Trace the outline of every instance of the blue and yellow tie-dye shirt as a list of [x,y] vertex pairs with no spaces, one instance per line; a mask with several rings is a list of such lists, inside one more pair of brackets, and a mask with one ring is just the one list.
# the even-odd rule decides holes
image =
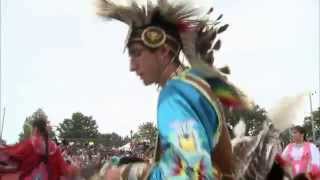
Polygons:
[[199,84],[206,84],[202,77],[194,71],[188,70],[168,82],[163,88],[160,93],[158,107],[157,121],[159,132],[161,150],[160,159],[154,167],[148,179],[193,179],[214,179],[213,174],[213,166],[211,159],[211,154],[217,141],[219,125],[220,113],[218,110],[216,102],[212,101],[209,96],[197,82],[202,82]]

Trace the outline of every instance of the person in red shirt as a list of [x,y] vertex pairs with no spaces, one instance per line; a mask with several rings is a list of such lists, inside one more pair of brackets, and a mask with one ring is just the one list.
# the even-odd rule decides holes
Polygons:
[[1,180],[1,175],[5,175],[11,173],[19,173],[19,179],[26,180],[30,179],[33,177],[37,177],[41,176],[41,179],[48,180],[58,180],[62,176],[74,176],[78,174],[78,168],[74,166],[67,164],[64,160],[61,153],[60,149],[53,141],[48,138],[48,130],[47,121],[45,117],[40,117],[32,122],[32,133],[31,137],[24,141],[20,143],[10,146],[0,148],[0,178]]

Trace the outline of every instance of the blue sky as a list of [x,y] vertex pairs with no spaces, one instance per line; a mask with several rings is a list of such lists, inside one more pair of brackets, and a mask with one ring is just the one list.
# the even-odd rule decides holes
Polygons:
[[[55,126],[65,118],[69,118],[73,112],[79,111],[87,115],[91,115],[97,121],[100,132],[117,132],[123,135],[127,135],[131,129],[136,130],[138,125],[143,122],[150,121],[155,122],[156,112],[156,104],[158,91],[155,86],[145,87],[136,76],[128,71],[129,67],[127,54],[123,52],[123,44],[127,30],[125,25],[114,21],[106,22],[95,16],[93,1],[87,0],[22,0],[2,0],[1,5],[1,58],[2,62],[1,107],[6,107],[6,111],[3,137],[10,143],[15,142],[22,129],[22,125],[26,117],[30,115],[38,108],[42,108]],[[216,13],[224,13],[224,22],[229,23],[230,27],[222,36],[222,48],[216,58],[217,66],[229,65],[232,71],[231,80],[240,87],[255,100],[257,104],[268,109],[282,97],[319,89],[319,0],[218,0],[214,1],[200,0],[205,4],[214,4]],[[319,93],[313,97],[313,108],[319,107]],[[309,112],[308,100],[306,106],[301,110],[306,116]]]

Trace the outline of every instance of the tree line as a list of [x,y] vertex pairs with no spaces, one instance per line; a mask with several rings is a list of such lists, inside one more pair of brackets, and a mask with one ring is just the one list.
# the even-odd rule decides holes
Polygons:
[[[155,125],[151,122],[142,123],[138,128],[137,132],[130,131],[130,138],[128,135],[123,137],[115,132],[107,133],[100,133],[95,119],[91,116],[87,116],[80,112],[74,112],[70,118],[66,118],[57,126],[55,131],[51,129],[49,131],[50,137],[59,139],[69,143],[76,143],[82,145],[87,145],[88,143],[101,144],[108,148],[119,147],[124,145],[130,142],[148,142],[152,143],[155,142],[156,136],[157,131]],[[27,138],[30,137],[32,129],[32,121],[42,116],[48,119],[46,113],[41,109],[39,109],[30,116],[26,117],[22,130],[22,131],[19,135],[19,141],[22,141]]]
[[[157,129],[152,122],[146,122],[139,125],[137,132],[130,131],[128,135],[123,137],[115,132],[107,133],[100,133],[98,130],[98,125],[92,116],[87,116],[80,112],[74,112],[71,117],[63,120],[58,126],[55,131],[51,130],[50,135],[51,139],[55,137],[71,142],[83,144],[87,144],[90,142],[97,144],[101,144],[109,148],[115,147],[116,148],[121,146],[130,142],[145,142],[152,143],[156,142]],[[231,130],[238,123],[240,119],[243,120],[246,125],[246,135],[252,136],[257,135],[262,128],[264,122],[267,121],[267,111],[257,105],[251,110],[225,110],[225,116]],[[19,141],[23,140],[31,135],[31,127],[32,121],[41,116],[48,117],[42,109],[39,109],[28,117],[25,120],[22,131],[19,136]],[[320,107],[312,113],[312,118],[313,116],[316,139],[320,138]],[[308,139],[311,139],[312,135],[311,116],[304,117],[304,126],[306,130]],[[282,132],[280,137],[284,144],[290,143],[290,135],[289,130]]]

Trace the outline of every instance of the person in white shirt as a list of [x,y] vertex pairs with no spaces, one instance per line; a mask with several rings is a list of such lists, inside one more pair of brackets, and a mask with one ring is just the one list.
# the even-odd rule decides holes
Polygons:
[[282,153],[282,157],[285,161],[287,165],[291,167],[293,177],[294,176],[304,173],[310,173],[308,174],[318,175],[320,171],[320,154],[318,148],[313,144],[309,142],[306,142],[305,135],[305,129],[300,126],[296,126],[292,128],[292,143],[288,144]]

